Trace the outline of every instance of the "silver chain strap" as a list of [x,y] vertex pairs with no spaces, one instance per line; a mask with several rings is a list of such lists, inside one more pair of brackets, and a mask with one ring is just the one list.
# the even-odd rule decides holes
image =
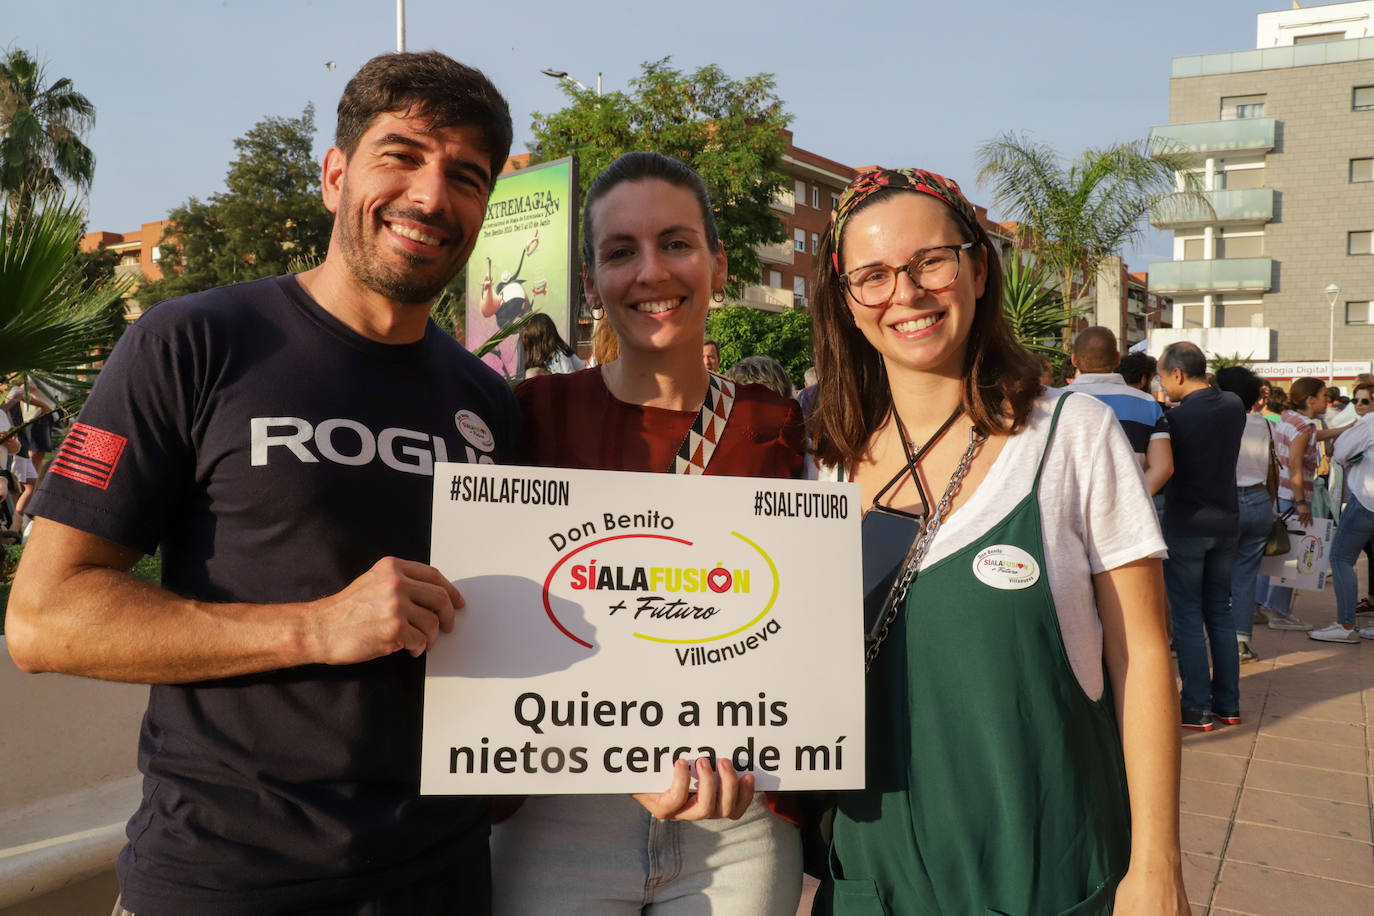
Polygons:
[[896,619],[905,601],[908,590],[917,573],[919,567],[950,508],[952,501],[969,469],[979,446],[986,441],[986,436],[979,435],[975,428],[970,428],[969,444],[959,463],[952,474],[942,497],[918,538],[913,543],[906,557],[903,573],[890,591],[886,602],[887,612],[877,637],[867,645],[865,655],[865,673],[869,670],[876,659],[882,645],[888,637],[891,625]]

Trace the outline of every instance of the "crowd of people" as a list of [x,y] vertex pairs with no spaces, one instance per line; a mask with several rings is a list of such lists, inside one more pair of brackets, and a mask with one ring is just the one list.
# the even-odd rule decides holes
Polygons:
[[[1257,563],[1277,508],[1306,523],[1316,514],[1323,443],[1351,489],[1332,552],[1339,621],[1310,635],[1358,642],[1355,562],[1374,534],[1374,478],[1359,461],[1374,438],[1370,425],[1322,429],[1330,392],[1305,378],[1280,397],[1243,368],[1208,375],[1204,354],[1190,343],[1121,358],[1111,331],[1090,327],[1074,341],[1071,385],[1053,386],[1045,365],[1018,344],[1003,313],[1000,257],[956,181],[919,169],[868,169],[847,186],[820,241],[813,307],[815,369],[800,392],[774,359],[744,358],[726,369],[704,323],[730,272],[705,184],[689,166],[655,152],[626,153],[594,178],[582,207],[583,292],[597,322],[589,369],[544,315],[520,330],[526,380],[515,390],[428,319],[432,301],[467,260],[513,136],[507,103],[483,74],[435,52],[378,56],[347,83],[321,186],[335,224],[325,262],[307,272],[227,287],[157,305],[124,334],[36,494],[20,500],[34,522],[8,607],[8,649],[21,668],[154,685],[138,742],[144,792],[119,861],[117,916],[205,913],[226,916],[499,913],[792,915],[804,867],[821,880],[814,913],[1188,913],[1178,841],[1180,730],[1241,721],[1238,678],[1256,606],[1270,627],[1298,628],[1289,590],[1257,581]],[[471,461],[628,471],[853,481],[861,494],[866,686],[867,788],[829,795],[755,794],[754,777],[723,760],[677,759],[664,792],[632,796],[550,796],[502,800],[418,795],[423,654],[451,631],[463,596],[426,558],[432,481],[379,451],[397,430]],[[373,438],[376,449],[344,457],[320,434],[339,426]],[[162,550],[161,588],[128,576],[141,554]],[[709,449],[685,446],[706,413],[723,419]],[[362,493],[382,511],[360,537],[355,506]],[[1374,379],[1355,389],[1354,410],[1370,413]]]

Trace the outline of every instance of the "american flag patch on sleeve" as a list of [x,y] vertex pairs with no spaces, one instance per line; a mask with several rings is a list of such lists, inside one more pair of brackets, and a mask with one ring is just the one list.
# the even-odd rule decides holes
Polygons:
[[81,423],[74,423],[49,467],[51,472],[103,490],[107,488],[127,442],[127,438],[108,431]]

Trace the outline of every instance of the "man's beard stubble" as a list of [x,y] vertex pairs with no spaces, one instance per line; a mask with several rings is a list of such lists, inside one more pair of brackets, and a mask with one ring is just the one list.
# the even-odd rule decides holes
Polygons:
[[[368,289],[393,301],[406,305],[427,305],[432,302],[457,273],[461,265],[441,278],[427,278],[420,274],[398,271],[382,262],[363,240],[360,226],[350,219],[341,219],[338,224],[341,231],[346,266],[357,281]],[[389,210],[379,214],[379,218],[402,218],[441,229],[447,237],[447,244],[462,247],[463,235],[459,228],[412,210]],[[426,259],[401,252],[404,259],[417,265],[425,265]],[[340,208],[340,213],[353,211],[346,196]]]

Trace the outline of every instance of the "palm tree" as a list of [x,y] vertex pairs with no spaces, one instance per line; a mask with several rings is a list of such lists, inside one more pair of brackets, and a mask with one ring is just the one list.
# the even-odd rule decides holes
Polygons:
[[111,314],[120,308],[119,297],[129,286],[126,280],[87,283],[76,251],[85,211],[78,204],[60,199],[37,199],[27,214],[20,215],[0,197],[0,307],[0,380],[15,375],[25,381],[37,378],[50,391],[76,393],[89,388],[90,366],[104,358],[115,337]]
[[1065,354],[1062,342],[1063,330],[1075,313],[1072,309],[1065,308],[1058,292],[1049,288],[1049,276],[1044,264],[1030,259],[1024,260],[1014,251],[1004,264],[1003,304],[1005,314],[1017,340],[1031,352],[1049,357],[1058,364],[1062,362]]
[[1209,213],[1213,210],[1203,191],[1203,180],[1184,156],[1171,150],[1150,147],[1147,141],[1120,143],[1101,149],[1089,148],[1065,170],[1059,154],[1050,146],[1007,131],[979,147],[979,183],[992,185],[994,202],[1009,219],[1019,222],[1020,240],[1058,280],[1059,287],[1072,311],[1094,280],[1101,262],[1141,236],[1146,216],[1155,205],[1200,207]]
[[73,183],[79,191],[89,189],[94,173],[94,154],[81,140],[81,134],[94,124],[95,110],[91,102],[73,88],[70,78],[61,78],[47,86],[45,69],[24,50],[11,47],[0,59],[0,192],[8,194],[10,208],[17,213],[27,212],[39,195],[60,192],[64,181]]

